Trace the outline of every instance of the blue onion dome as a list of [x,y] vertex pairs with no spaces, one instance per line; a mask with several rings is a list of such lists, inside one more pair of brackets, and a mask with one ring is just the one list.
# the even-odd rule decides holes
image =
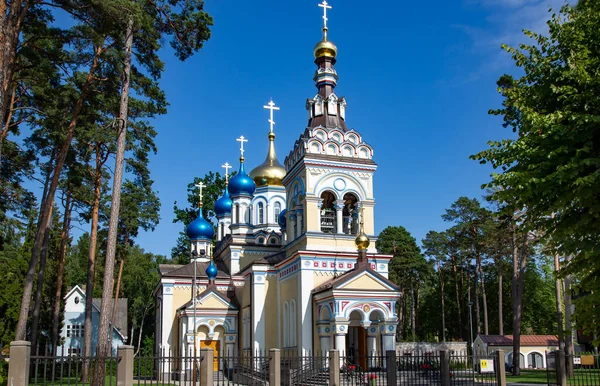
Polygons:
[[186,229],[187,236],[192,240],[204,239],[207,240],[212,240],[214,235],[214,229],[211,223],[204,219],[202,213],[202,209],[199,209],[199,215],[194,221],[190,223]]
[[243,159],[242,161],[241,159],[239,172],[230,180],[229,185],[229,191],[232,197],[245,195],[252,196],[256,188],[256,185],[252,178],[247,174],[245,172]]
[[214,264],[212,260],[211,259],[210,263],[205,272],[209,279],[215,279],[218,273],[217,267]]
[[224,192],[223,196],[222,196],[215,202],[214,206],[214,210],[217,216],[218,217],[222,217],[227,215],[231,215],[233,203],[229,194],[228,186],[226,186]]
[[286,217],[287,209],[284,209],[284,210],[280,212],[278,219],[278,223],[281,229],[284,230],[286,229]]

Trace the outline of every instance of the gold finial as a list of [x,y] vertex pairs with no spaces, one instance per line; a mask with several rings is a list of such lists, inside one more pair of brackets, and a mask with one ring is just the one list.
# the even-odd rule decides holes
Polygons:
[[364,231],[364,222],[363,218],[364,208],[361,204],[360,213],[360,231],[355,240],[355,246],[356,244],[358,250],[365,250],[369,247],[370,243],[370,240]]
[[314,49],[314,54],[316,58],[325,57],[335,58],[337,54],[337,49],[335,45],[330,41],[328,41],[328,35],[327,20],[328,22],[327,13],[327,9],[333,8],[328,4],[326,0],[323,0],[323,2],[317,5],[323,9],[323,27],[322,29],[323,33],[323,37],[321,41],[317,43]]
[[199,183],[195,184],[195,186],[199,188],[199,208],[202,208],[203,206],[203,199],[202,190],[206,185],[205,186],[201,180]]

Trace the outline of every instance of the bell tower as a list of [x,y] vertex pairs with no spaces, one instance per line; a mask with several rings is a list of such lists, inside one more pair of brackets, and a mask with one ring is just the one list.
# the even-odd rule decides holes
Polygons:
[[[374,236],[374,208],[373,175],[377,167],[373,159],[373,149],[355,129],[348,129],[346,122],[346,98],[336,95],[335,90],[339,77],[334,67],[338,53],[336,45],[328,38],[327,10],[332,8],[324,1],[319,6],[323,8],[323,21],[322,38],[314,48],[315,63],[317,67],[313,79],[318,90],[315,97],[307,99],[308,125],[295,143],[293,150],[289,153],[284,162],[286,173],[283,183],[286,189],[287,202],[286,221],[286,239],[290,249],[327,249],[332,242],[339,251],[354,252],[354,240],[360,229],[360,222],[364,221],[364,230],[367,235]],[[375,252],[374,245],[368,252]]]

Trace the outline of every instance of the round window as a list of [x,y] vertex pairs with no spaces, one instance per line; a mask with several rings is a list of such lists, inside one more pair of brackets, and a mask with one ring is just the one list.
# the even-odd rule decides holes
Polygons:
[[77,304],[79,304],[80,300],[79,297],[75,297],[74,299],[74,303]]

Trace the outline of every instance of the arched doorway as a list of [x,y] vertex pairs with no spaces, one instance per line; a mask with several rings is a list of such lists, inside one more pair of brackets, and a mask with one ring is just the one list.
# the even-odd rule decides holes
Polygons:
[[367,369],[367,332],[365,328],[362,324],[363,319],[363,315],[360,311],[357,310],[350,312],[348,332],[346,342],[346,359],[348,363],[359,366],[363,369]]
[[336,229],[337,225],[336,220],[336,213],[335,206],[336,196],[330,191],[325,191],[321,194],[322,204],[320,210],[320,226],[321,232],[326,233],[336,233]]

